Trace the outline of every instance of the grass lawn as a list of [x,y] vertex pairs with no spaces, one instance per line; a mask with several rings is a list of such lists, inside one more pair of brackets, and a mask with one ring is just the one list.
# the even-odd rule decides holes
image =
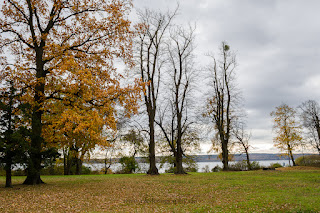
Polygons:
[[280,171],[221,172],[217,173],[194,173],[178,176],[170,174],[163,174],[159,176],[148,176],[143,174],[123,175],[98,175],[76,176],[43,176],[42,178],[47,184],[36,186],[27,186],[21,185],[25,177],[13,177],[14,188],[8,189],[4,188],[5,177],[0,177],[0,212],[130,212],[320,212],[320,170],[312,170],[290,171],[283,170]]

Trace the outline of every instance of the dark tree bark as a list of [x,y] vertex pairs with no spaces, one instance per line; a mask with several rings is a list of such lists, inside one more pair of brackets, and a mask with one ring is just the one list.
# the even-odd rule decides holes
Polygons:
[[290,144],[288,144],[289,156],[292,162],[293,166],[296,166],[295,160],[292,152],[292,148],[291,148]]
[[12,158],[9,154],[6,158],[6,164],[5,168],[6,172],[6,182],[5,187],[10,187],[8,188],[12,187],[12,168],[11,170],[12,164]]
[[248,170],[252,170],[251,162],[250,161],[248,149],[245,149],[246,158],[248,169]]
[[77,175],[81,175],[82,173],[82,160],[77,158],[73,159],[75,160],[76,167],[76,171],[75,174]]
[[[41,151],[43,145],[42,132],[42,116],[43,112],[41,109],[44,103],[45,97],[44,98],[45,85],[42,79],[46,77],[45,71],[44,70],[43,49],[45,45],[45,41],[43,40],[38,47],[35,48],[36,54],[36,72],[37,84],[35,87],[35,92],[34,99],[35,103],[32,110],[32,130],[30,152],[30,158],[27,171],[27,177],[23,184],[32,185],[44,183],[40,178],[41,162],[42,162]],[[32,21],[32,19],[29,20]]]
[[156,166],[155,151],[155,131],[154,127],[155,117],[155,109],[156,111],[155,105],[153,108],[151,103],[147,102],[148,106],[146,107],[150,110],[148,110],[149,122],[149,169],[147,172],[147,174],[154,175],[159,175],[158,170]]

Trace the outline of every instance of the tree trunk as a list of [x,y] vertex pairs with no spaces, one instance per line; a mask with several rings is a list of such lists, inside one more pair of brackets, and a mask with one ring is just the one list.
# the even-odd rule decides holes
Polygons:
[[[177,152],[176,159],[177,167],[175,171],[175,174],[185,174],[187,173],[183,170],[182,157],[182,149],[181,145],[182,139],[182,128],[181,121],[182,117],[181,113],[178,112],[177,115],[177,127],[178,131],[177,138]],[[176,106],[178,110],[178,97],[176,97]]]
[[104,160],[104,174],[107,174],[110,167],[111,167],[112,159],[110,158],[108,167],[107,165],[107,156]]
[[222,159],[223,167],[223,171],[227,171],[229,170],[228,163],[228,153],[227,142],[225,139],[222,144]]
[[148,171],[147,174],[154,175],[159,175],[159,174],[158,170],[156,166],[155,153],[155,147],[154,130],[154,118],[155,114],[153,110],[148,110],[149,118],[149,125],[150,133],[149,150],[149,162],[150,166]]
[[[176,165],[175,174],[188,174],[184,171],[183,166],[183,159],[181,147],[181,143],[180,145],[180,148],[178,148],[176,157],[175,161],[176,159]],[[178,147],[178,142],[177,145]]]
[[5,169],[6,171],[6,182],[5,187],[12,187],[12,171],[11,167],[12,165],[12,161],[11,156],[7,156]]
[[64,161],[64,175],[65,175],[69,174],[67,172],[67,161],[66,154],[64,151],[63,161],[64,159],[63,163]]
[[72,159],[70,157],[69,152],[64,158],[64,175],[71,175],[71,173]]
[[33,110],[32,121],[32,134],[30,152],[30,157],[27,172],[27,177],[23,184],[30,185],[34,185],[44,183],[41,179],[40,177],[41,163],[41,147],[42,141],[41,134],[42,126],[41,121],[41,117],[42,113],[39,110],[39,108]]
[[248,170],[251,170],[252,169],[249,157],[249,154],[247,149],[245,149],[246,154],[246,158],[247,162]]
[[32,131],[30,153],[30,158],[27,173],[27,177],[23,184],[32,185],[44,183],[40,177],[41,164],[42,156],[41,158],[42,140],[43,142],[42,135],[42,117],[43,111],[40,109],[43,107],[45,86],[45,82],[42,80],[46,77],[44,70],[44,64],[42,59],[43,55],[43,48],[36,48],[36,68],[37,66],[36,73],[37,83],[35,87],[35,93],[33,98],[34,104],[32,111],[32,118],[31,123]]
[[320,156],[320,126],[318,118],[317,120],[316,129],[318,137],[318,144],[316,140],[315,144],[316,142],[316,147],[319,153]]
[[289,151],[291,160],[292,160],[293,166],[297,166],[296,165],[293,155],[292,151],[291,150]]
[[82,173],[82,160],[81,159],[75,158],[76,166],[76,173],[75,174],[77,175],[81,175]]

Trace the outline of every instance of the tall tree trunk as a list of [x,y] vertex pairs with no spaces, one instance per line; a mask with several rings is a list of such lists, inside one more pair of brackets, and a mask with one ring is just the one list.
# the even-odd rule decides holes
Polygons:
[[45,83],[43,79],[45,78],[44,66],[42,58],[43,56],[43,48],[36,48],[36,67],[37,67],[36,71],[37,85],[35,86],[34,103],[32,114],[32,126],[31,124],[32,130],[31,142],[30,153],[30,158],[27,173],[27,177],[23,184],[32,185],[44,183],[40,177],[41,164],[42,156],[41,158],[42,140],[43,142],[42,135],[42,116],[43,112],[41,109],[43,105],[44,99]]
[[150,132],[149,151],[149,165],[150,163],[149,169],[147,173],[147,174],[154,175],[159,175],[159,174],[158,170],[156,166],[155,151],[155,145],[154,128],[154,119],[155,115],[153,110],[151,110],[148,112],[149,116],[149,128]]
[[154,129],[151,128],[150,130],[150,134],[149,151],[149,169],[147,173],[147,174],[154,175],[159,175],[158,170],[156,166],[155,151],[155,146],[154,133]]
[[12,187],[12,168],[11,170],[12,163],[12,159],[10,155],[8,155],[6,160],[6,164],[5,168],[6,172],[6,182],[5,187]]
[[229,170],[228,161],[229,160],[228,157],[229,152],[228,154],[227,141],[225,140],[223,140],[222,147],[222,157],[223,169],[224,171],[228,171]]
[[41,119],[42,112],[40,112],[39,107],[35,107],[33,111],[32,120],[32,135],[31,139],[30,156],[27,172],[27,177],[23,184],[30,185],[45,183],[41,180],[40,176],[41,164],[41,146],[42,142],[41,133],[42,128]]

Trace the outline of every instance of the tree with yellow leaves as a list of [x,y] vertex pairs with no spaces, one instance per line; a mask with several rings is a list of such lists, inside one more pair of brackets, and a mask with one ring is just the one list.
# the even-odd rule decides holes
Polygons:
[[[123,77],[117,71],[114,65],[114,59],[121,58],[127,65],[132,66],[132,33],[130,29],[130,22],[127,17],[131,7],[131,1],[121,0],[71,0],[67,1],[61,0],[4,0],[0,14],[0,50],[2,55],[6,53],[7,65],[17,72],[16,77],[27,86],[24,89],[24,100],[32,104],[30,124],[32,134],[30,146],[30,161],[28,165],[28,173],[24,184],[37,184],[42,183],[40,176],[41,161],[42,151],[47,147],[49,142],[63,143],[62,137],[74,140],[90,141],[100,139],[100,135],[103,124],[107,129],[115,129],[116,123],[116,114],[115,105],[119,103],[126,106],[128,115],[135,110],[135,97],[138,86],[126,87],[120,86],[120,81]],[[52,129],[51,133],[47,130]]]
[[279,106],[277,106],[275,111],[271,112],[271,116],[273,117],[274,125],[273,127],[277,135],[274,139],[275,147],[276,147],[283,151],[286,151],[285,155],[289,156],[289,157],[292,161],[294,167],[296,165],[295,162],[293,155],[293,150],[299,146],[301,144],[302,140],[301,131],[301,127],[297,122],[295,117],[296,115],[296,111],[292,108],[287,105],[288,104],[283,104]]

